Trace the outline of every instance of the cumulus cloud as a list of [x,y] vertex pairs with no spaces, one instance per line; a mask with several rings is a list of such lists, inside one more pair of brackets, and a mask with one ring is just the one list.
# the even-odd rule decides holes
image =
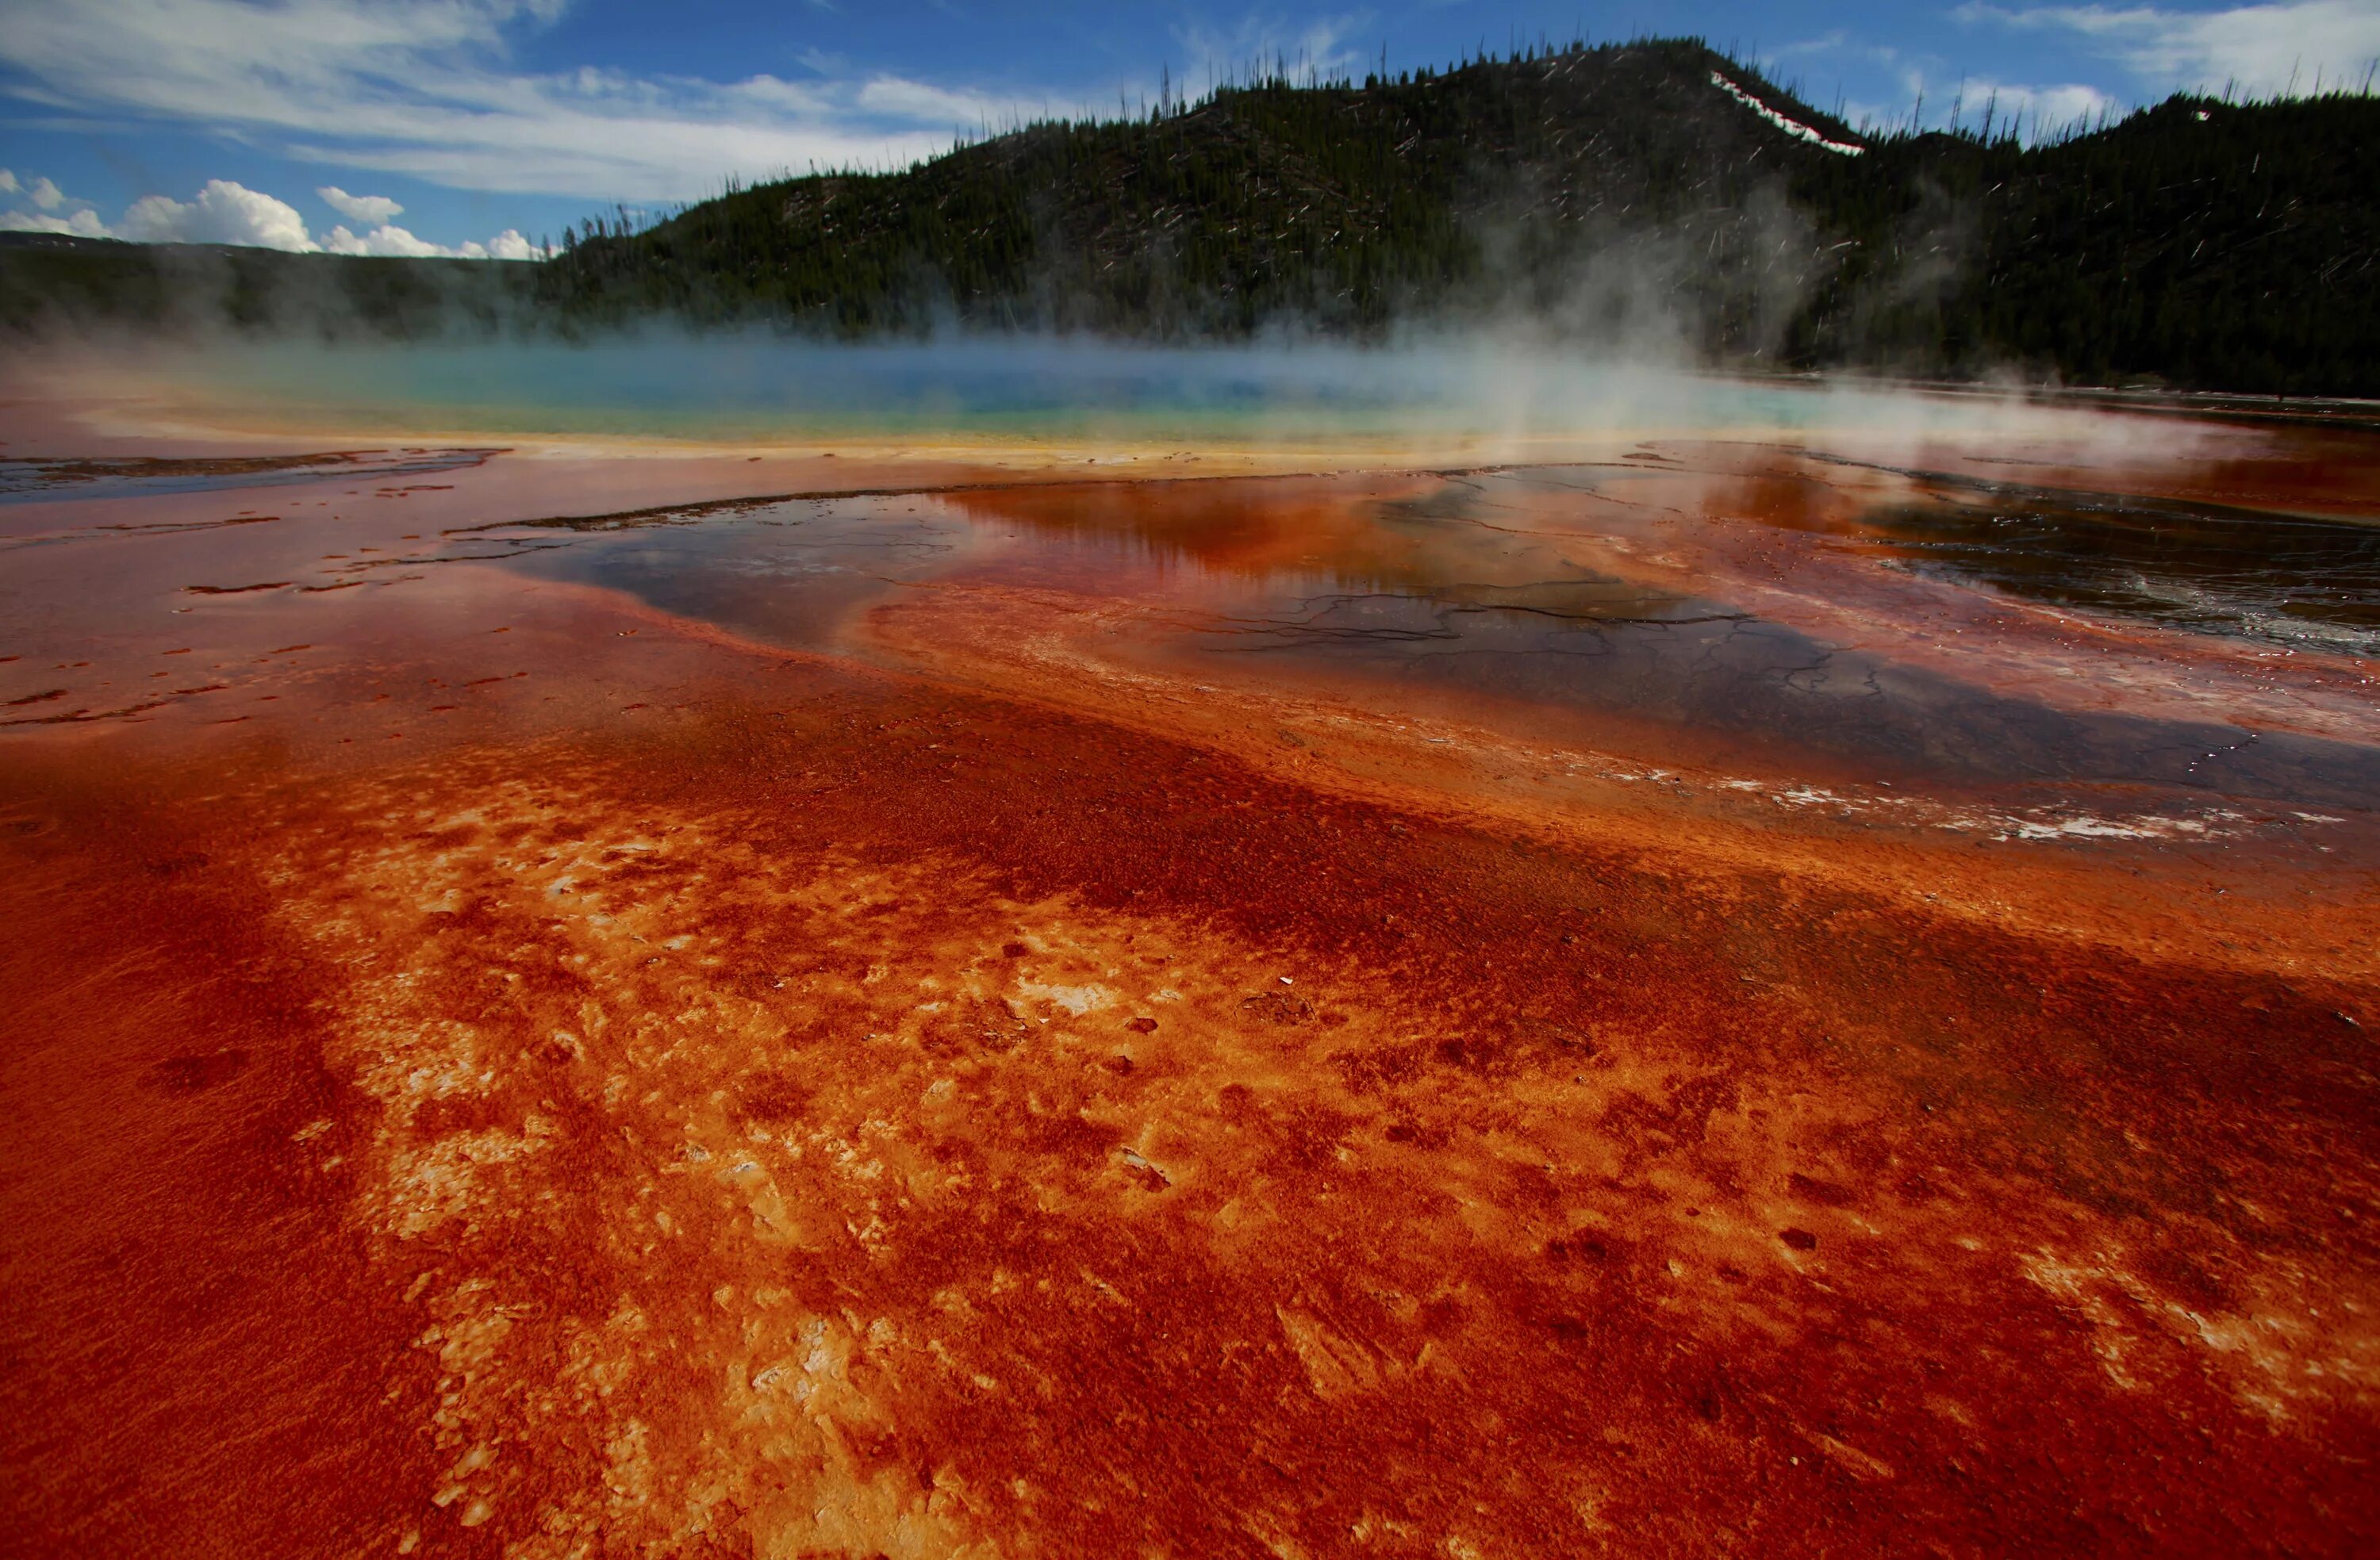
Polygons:
[[333,254],[424,257],[442,255],[448,252],[440,247],[421,240],[403,227],[382,224],[358,236],[344,225],[334,226],[322,238],[322,248]]
[[[317,191],[326,198],[334,194],[358,211],[364,232],[335,225],[319,242],[310,236],[300,213],[285,201],[230,180],[212,180],[188,202],[154,193],[134,201],[113,227],[103,223],[88,202],[70,200],[47,177],[22,186],[12,172],[1,169],[0,195],[24,193],[44,211],[0,211],[0,231],[38,232],[145,242],[221,244],[331,254],[528,260],[539,256],[523,234],[509,228],[484,243],[470,241],[455,247],[440,246],[385,222],[369,223],[369,216],[402,210],[386,198],[348,196],[335,188]],[[60,205],[77,208],[66,215],[52,214]]]
[[317,196],[334,210],[353,221],[371,225],[385,224],[404,211],[403,206],[392,199],[384,197],[351,195],[335,186],[324,186],[316,189]]
[[116,227],[118,236],[138,241],[228,244],[307,252],[318,248],[310,237],[300,214],[288,203],[229,180],[211,180],[192,201],[181,202],[161,195],[145,196],[132,203]]
[[2368,0],[2292,0],[2209,11],[2166,10],[2153,6],[2062,6],[2009,8],[1971,0],[1955,13],[1962,21],[1993,23],[2015,29],[2067,32],[2118,63],[2155,90],[2219,91],[2228,83],[2250,94],[2272,94],[2362,83],[2380,54],[2380,6]]
[[422,240],[407,229],[383,224],[359,235],[340,224],[322,236],[322,248],[333,254],[428,258],[432,257],[526,260],[537,258],[535,248],[516,229],[507,229],[484,244],[472,240],[452,248]]
[[0,231],[49,233],[86,237],[108,237],[109,232],[87,202],[69,200],[51,178],[29,175],[22,179],[12,170],[0,169],[0,196],[20,196],[30,202],[35,210],[0,212]]
[[93,212],[85,208],[63,218],[50,214],[16,212],[0,212],[0,231],[48,233],[94,238],[107,237],[111,236]]
[[954,91],[891,76],[793,83],[759,74],[735,83],[589,69],[536,75],[504,68],[514,36],[554,20],[564,0],[9,0],[0,6],[0,60],[25,80],[14,91],[59,110],[142,116],[233,135],[298,159],[411,176],[453,187],[658,203],[711,193],[724,175],[811,167],[905,165],[945,148],[954,134],[1052,113],[1084,114],[1089,105],[1022,93],[1008,97]]

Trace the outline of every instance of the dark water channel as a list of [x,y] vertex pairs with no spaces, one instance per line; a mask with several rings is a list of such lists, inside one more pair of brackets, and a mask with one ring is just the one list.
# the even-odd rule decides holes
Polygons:
[[[1879,776],[1971,785],[2136,787],[2181,798],[2362,810],[2380,798],[2380,747],[2240,724],[2061,707],[1814,635],[1737,605],[1564,563],[1559,548],[1465,523],[1499,502],[1493,482],[1416,503],[1354,492],[1318,519],[1309,493],[1269,521],[1265,483],[1239,484],[1231,556],[1162,526],[1135,526],[1130,493],[1043,491],[1024,519],[934,493],[849,498],[546,528],[574,543],[516,564],[594,583],[776,643],[820,647],[836,640],[856,613],[896,596],[973,583],[1048,588],[1160,607],[1162,635],[1228,677],[1234,663],[1269,674],[1427,693],[1438,707],[1470,696],[1544,708],[1573,732],[1602,718],[1785,763],[1815,756]],[[2364,648],[2380,624],[2380,532],[2356,526],[2025,491],[1959,491],[1873,511],[1860,534],[1816,538],[1815,545],[1885,551],[1900,567],[2096,614],[2271,645],[2299,635]]]

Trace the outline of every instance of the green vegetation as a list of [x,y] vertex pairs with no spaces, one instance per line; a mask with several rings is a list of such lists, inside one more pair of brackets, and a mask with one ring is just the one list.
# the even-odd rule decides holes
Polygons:
[[147,333],[212,329],[408,338],[455,330],[490,331],[540,322],[536,267],[489,261],[334,256],[215,245],[146,245],[43,235],[0,233],[0,333],[20,336],[47,330],[129,329]]
[[[1357,84],[1258,81],[1127,121],[1034,125],[894,175],[819,175],[733,190],[647,228],[589,223],[543,266],[472,268],[414,282],[401,261],[313,261],[394,269],[343,283],[365,328],[403,333],[455,303],[481,324],[588,332],[662,315],[706,326],[752,322],[844,334],[965,327],[1067,330],[1159,339],[1245,335],[1281,326],[1377,338],[1410,322],[1523,318],[1540,334],[1587,341],[1670,339],[1720,363],[1796,369],[1857,366],[1955,376],[2006,367],[2093,382],[2148,380],[2242,392],[2380,395],[2380,208],[2369,182],[2380,161],[2380,100],[2354,94],[2251,105],[2180,97],[2113,124],[2022,145],[1987,103],[1969,129],[1863,135],[1698,42],[1562,48]],[[0,324],[49,313],[146,313],[126,278],[92,283],[76,304],[67,275],[36,278],[20,308],[21,254],[0,249]],[[231,288],[236,320],[293,315],[274,296],[300,269],[283,256]],[[1866,151],[1850,157],[1791,136],[1711,80],[1715,72],[1789,119]]]

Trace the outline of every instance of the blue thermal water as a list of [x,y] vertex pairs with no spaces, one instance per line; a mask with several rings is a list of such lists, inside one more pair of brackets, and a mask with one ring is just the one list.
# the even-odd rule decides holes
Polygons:
[[1544,435],[1634,429],[1683,431],[1747,427],[1785,432],[1880,426],[1951,430],[1976,420],[1979,402],[1912,395],[1907,389],[1722,379],[1654,367],[1541,354],[1510,344],[1473,342],[1374,350],[1326,345],[1221,347],[1135,347],[1040,339],[844,345],[745,337],[616,340],[589,345],[456,344],[397,346],[244,345],[156,361],[156,372],[236,407],[310,425],[715,440],[944,432],[991,438],[1103,438],[1140,444],[1173,439],[1263,442],[1291,439]]

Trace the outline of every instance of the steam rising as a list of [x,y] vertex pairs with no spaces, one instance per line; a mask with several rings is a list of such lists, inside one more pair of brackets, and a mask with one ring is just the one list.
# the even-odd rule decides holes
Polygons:
[[405,345],[238,341],[199,346],[84,342],[20,355],[0,372],[0,391],[71,402],[141,406],[164,424],[358,439],[440,435],[813,446],[868,441],[1050,444],[1151,453],[1281,449],[1484,462],[1548,458],[1566,443],[1687,435],[1858,449],[1873,458],[1917,460],[1933,441],[2008,451],[2028,443],[2114,455],[2137,443],[2173,452],[2187,435],[2169,418],[2083,416],[2017,392],[1935,392],[1875,381],[1730,377],[1701,371],[1653,334],[1623,350],[1548,348],[1505,331],[1414,333],[1385,347],[1284,337],[1256,344],[1165,347],[1035,335],[950,335],[925,341],[844,345],[781,337],[653,332],[586,343],[468,341]]

